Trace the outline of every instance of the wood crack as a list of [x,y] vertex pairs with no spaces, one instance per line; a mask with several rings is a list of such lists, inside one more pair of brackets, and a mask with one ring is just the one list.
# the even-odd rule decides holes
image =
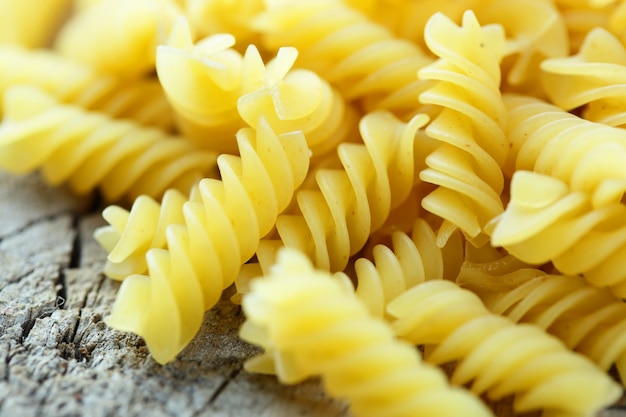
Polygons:
[[211,396],[208,402],[208,405],[214,404],[220,395],[226,388],[237,376],[241,371],[241,369],[234,369],[228,376],[216,389]]

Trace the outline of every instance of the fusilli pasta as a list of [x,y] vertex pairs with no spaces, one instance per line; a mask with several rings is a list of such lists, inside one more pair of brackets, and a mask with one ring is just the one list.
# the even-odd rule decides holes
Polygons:
[[[275,364],[278,377],[286,383],[293,383],[313,375],[321,375],[326,389],[331,395],[349,399],[354,416],[469,415],[474,416],[490,415],[489,410],[476,398],[459,389],[450,387],[442,371],[421,363],[418,351],[394,339],[391,329],[383,322],[370,317],[364,305],[348,290],[327,272],[314,270],[309,260],[302,254],[292,249],[282,249],[278,256],[278,264],[273,267],[269,275],[253,282],[252,292],[244,296],[243,306],[247,319],[240,332],[242,338],[261,345],[277,359]],[[254,358],[247,366],[250,370],[255,368]]]
[[615,363],[625,385],[626,359],[626,337],[622,336],[626,327],[626,304],[607,290],[592,286],[579,276],[552,275],[536,269],[520,269],[504,274],[494,274],[487,271],[493,269],[489,262],[481,264],[465,264],[456,282],[479,295],[489,310],[496,314],[503,315],[516,322],[532,323],[561,339],[569,348],[585,355],[606,371]]
[[[37,87],[56,97],[60,101],[93,110],[104,112],[116,118],[127,118],[142,124],[157,127],[169,131],[173,130],[174,120],[170,107],[164,95],[162,87],[156,79],[146,78],[132,81],[120,79],[114,76],[99,73],[88,66],[72,61],[45,49],[28,50],[17,46],[0,45],[0,94],[10,86],[16,84],[29,84]],[[3,107],[0,102],[0,112]]]
[[461,28],[441,13],[433,15],[426,25],[425,34],[427,45],[441,59],[419,71],[419,78],[438,81],[435,86],[420,95],[420,101],[441,106],[443,110],[427,128],[426,133],[443,144],[426,158],[427,168],[419,173],[421,180],[440,186],[422,200],[422,206],[427,210],[445,219],[458,227],[471,238],[479,236],[487,222],[502,212],[503,204],[500,197],[504,184],[502,169],[509,147],[504,130],[506,111],[499,92],[500,74],[499,64],[504,52],[504,33],[501,26],[493,25],[481,27],[473,13],[465,12]]
[[300,249],[314,260],[317,267],[334,271],[344,270],[349,258],[361,249],[366,242],[370,233],[383,225],[391,209],[399,205],[410,193],[416,180],[414,169],[414,149],[416,133],[429,119],[421,113],[405,124],[388,112],[378,111],[364,116],[360,122],[360,131],[364,144],[343,143],[338,146],[337,150],[343,169],[322,169],[316,172],[317,189],[305,189],[298,192],[297,199],[299,213],[290,213],[279,216],[276,223],[278,234],[284,245]]
[[143,74],[154,68],[155,47],[164,40],[176,18],[181,12],[177,4],[170,0],[101,0],[73,15],[62,27],[54,43],[54,49],[64,56],[89,65],[103,72],[128,76]]
[[458,361],[450,381],[454,384],[463,385],[472,381],[471,390],[477,394],[486,393],[490,399],[499,399],[509,395],[515,395],[514,408],[518,413],[542,409],[549,413],[590,416],[612,402],[621,395],[621,390],[614,381],[586,358],[570,351],[556,338],[546,334],[541,328],[527,324],[517,325],[505,318],[491,314],[478,297],[470,291],[459,288],[455,283],[444,280],[432,280],[414,287],[391,302],[388,307],[388,312],[398,319],[391,324],[398,336],[417,344],[433,345],[424,360],[436,364]]
[[[123,281],[111,314],[105,321],[114,328],[133,332],[143,337],[153,357],[161,364],[172,360],[187,344],[199,329],[205,312],[219,300],[222,290],[232,284],[242,264],[253,256],[261,238],[273,228],[277,216],[289,203],[295,190],[304,179],[308,166],[309,154],[304,136],[300,131],[276,135],[265,121],[259,121],[257,130],[250,128],[241,129],[237,134],[240,156],[221,154],[217,160],[222,180],[204,179],[198,184],[197,198],[184,202],[183,208],[184,224],[173,224],[167,227],[165,233],[167,250],[152,247],[146,255],[149,276],[132,275]],[[134,218],[139,224],[128,223],[125,230],[132,233],[147,220],[137,214]],[[135,257],[130,250],[142,250],[145,246],[120,251]],[[123,232],[119,242],[126,242]]]
[[397,38],[385,27],[370,20],[367,16],[338,0],[323,0],[312,2],[303,2],[291,0],[274,1],[254,20],[253,25],[263,36],[263,45],[274,51],[283,45],[292,45],[301,52],[299,65],[313,70],[338,87],[341,93],[350,100],[358,100],[364,103],[366,111],[381,109],[393,110],[396,115],[415,114],[419,106],[417,96],[429,84],[416,80],[416,71],[432,61],[419,47],[408,41]]
[[145,128],[133,122],[124,120],[116,121],[101,113],[85,111],[79,107],[61,104],[52,97],[34,87],[18,85],[9,88],[5,93],[4,109],[5,113],[0,129],[0,168],[13,173],[26,173],[41,169],[44,178],[49,184],[56,185],[67,182],[71,189],[78,193],[87,193],[98,187],[107,201],[115,201],[124,197],[134,198],[142,194],[158,197],[168,188],[178,188],[186,191],[202,177],[214,175],[216,154],[209,151],[200,151],[190,143],[155,129]]

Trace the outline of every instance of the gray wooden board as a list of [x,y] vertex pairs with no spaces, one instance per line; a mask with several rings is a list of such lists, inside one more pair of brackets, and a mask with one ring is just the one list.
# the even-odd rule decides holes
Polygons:
[[[15,177],[0,173],[0,416],[142,416],[217,416],[258,417],[283,416],[340,417],[349,415],[346,404],[328,397],[316,380],[293,386],[282,386],[273,377],[247,373],[242,368],[244,360],[258,351],[237,338],[237,330],[244,319],[240,307],[230,302],[227,293],[219,304],[207,313],[200,333],[175,361],[163,366],[153,362],[141,338],[108,328],[101,319],[110,312],[119,284],[104,277],[101,273],[106,255],[92,238],[93,230],[104,223],[90,198],[73,196],[63,189],[45,186],[37,176]],[[601,413],[606,417],[626,416],[626,412],[615,409]],[[498,405],[498,415],[510,415],[510,407]]]

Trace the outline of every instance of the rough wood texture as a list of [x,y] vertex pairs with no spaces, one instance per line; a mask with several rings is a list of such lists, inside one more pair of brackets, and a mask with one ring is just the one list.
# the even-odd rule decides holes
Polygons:
[[[104,223],[89,198],[77,198],[62,190],[47,187],[35,176],[16,178],[0,173],[0,416],[142,416],[198,416],[279,417],[286,416],[337,417],[350,415],[345,404],[328,398],[315,380],[293,387],[280,386],[274,378],[250,374],[242,370],[243,361],[256,351],[237,338],[237,331],[243,319],[240,308],[228,301],[228,296],[207,314],[200,334],[177,360],[165,366],[158,365],[151,359],[141,338],[111,330],[101,320],[110,310],[119,284],[101,275],[105,254],[92,239],[93,230]],[[601,413],[605,417],[626,416],[617,408]],[[510,408],[502,404],[497,407],[499,415],[510,415]]]

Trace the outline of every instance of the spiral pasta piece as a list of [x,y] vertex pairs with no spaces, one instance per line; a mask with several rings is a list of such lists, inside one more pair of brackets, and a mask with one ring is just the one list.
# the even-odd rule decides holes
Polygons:
[[159,80],[170,103],[176,112],[178,125],[185,136],[200,147],[213,149],[221,153],[236,153],[237,145],[234,137],[236,132],[245,125],[237,110],[237,101],[242,93],[242,74],[243,58],[241,54],[231,48],[236,41],[231,34],[217,34],[203,39],[194,44],[191,31],[187,20],[180,16],[174,26],[167,44],[158,46],[156,52],[156,69]]
[[0,168],[13,173],[26,173],[40,169],[45,181],[52,185],[67,183],[76,193],[87,193],[98,187],[107,201],[114,201],[124,197],[133,198],[142,194],[158,197],[168,188],[178,188],[186,191],[201,178],[213,173],[217,156],[212,152],[200,151],[190,143],[156,129],[148,129],[130,121],[117,121],[101,113],[89,112],[74,106],[62,105],[51,96],[31,86],[13,86],[6,91],[4,104],[5,114],[0,130]]
[[[104,112],[116,118],[129,118],[139,123],[167,130],[172,130],[174,123],[170,107],[157,80],[150,78],[128,81],[109,75],[102,74],[85,65],[67,59],[51,51],[42,49],[32,50],[6,45],[0,45],[0,94],[10,86],[16,84],[31,84],[49,93],[62,102],[74,104],[88,109]],[[0,112],[3,106],[0,102]]]
[[503,88],[523,86],[527,92],[531,84],[539,85],[539,66],[541,62],[548,58],[566,57],[569,53],[569,42],[566,24],[557,7],[549,0],[493,0],[485,2],[474,9],[479,20],[484,24],[497,23],[503,26],[507,37],[505,49],[505,57],[503,61],[504,73],[503,77],[508,85]]
[[589,195],[594,207],[600,207],[620,201],[626,186],[626,175],[623,169],[626,159],[626,130],[592,122],[579,118],[556,107],[530,97],[511,96],[506,98],[507,106],[510,110],[509,137],[513,144],[515,154],[515,169],[519,171],[531,171],[558,179],[568,185],[572,192],[581,192]]
[[29,48],[43,47],[48,45],[54,33],[60,25],[64,16],[68,13],[73,0],[53,0],[42,2],[35,0],[2,0],[0,4],[0,14],[3,18],[0,28],[0,44],[8,43]]
[[364,144],[343,143],[338,146],[337,151],[343,169],[320,169],[315,174],[316,188],[300,190],[297,195],[297,211],[279,216],[275,225],[280,239],[285,246],[297,248],[311,257],[318,268],[336,271],[343,270],[348,263],[348,259],[363,247],[371,233],[383,225],[391,210],[408,197],[416,180],[414,165],[414,148],[417,131],[428,122],[428,117],[422,114],[416,116],[405,124],[388,112],[378,111],[365,115],[360,122],[360,131]]
[[299,53],[295,48],[287,47],[280,48],[275,58],[265,65],[257,48],[252,45],[247,48],[243,61],[242,87],[243,93],[236,105],[242,119],[249,125],[255,128],[258,121],[262,119],[267,120],[274,131],[278,134],[301,129],[307,140],[308,146],[315,160],[336,149],[337,145],[357,135],[357,112],[345,103],[343,97],[322,78],[310,70],[293,68]]
[[453,384],[463,385],[472,381],[471,390],[477,394],[485,394],[494,401],[514,394],[514,410],[520,413],[537,410],[545,410],[544,415],[570,415],[591,416],[620,397],[622,390],[613,380],[586,358],[567,349],[562,342],[535,326],[527,324],[516,325],[508,319],[490,313],[478,297],[470,291],[462,289],[452,282],[444,280],[432,280],[414,287],[391,302],[387,311],[398,319],[392,323],[393,329],[399,336],[416,344],[432,344],[432,351],[424,358],[427,362],[438,364],[457,361],[451,380]]
[[620,126],[626,124],[626,102],[624,95],[626,88],[626,49],[616,37],[603,28],[596,28],[587,34],[578,54],[565,58],[547,60],[541,64],[543,87],[551,101],[566,110],[570,110],[585,105],[582,117],[589,120],[614,126]]
[[267,8],[254,20],[253,25],[263,36],[263,45],[274,51],[283,45],[292,45],[301,53],[299,65],[311,69],[336,86],[346,98],[362,102],[366,110],[387,109],[399,116],[414,114],[419,107],[417,96],[428,84],[416,79],[416,71],[431,62],[431,58],[412,42],[395,37],[386,27],[371,20],[365,15],[338,0],[324,0],[312,2],[305,2],[290,0],[271,1]]
[[504,130],[506,111],[499,91],[500,77],[499,64],[504,51],[504,33],[501,26],[495,25],[481,26],[472,11],[464,13],[462,25],[458,26],[443,14],[435,14],[428,21],[425,31],[426,42],[431,50],[440,57],[438,61],[419,71],[419,78],[438,81],[435,86],[420,95],[420,101],[441,106],[443,110],[426,129],[427,134],[443,143],[425,159],[428,168],[420,172],[420,180],[439,186],[422,200],[422,207],[455,225],[471,238],[479,236],[487,222],[502,212],[503,206],[500,196],[504,185],[502,169],[509,147]]
[[609,291],[591,285],[580,276],[554,275],[533,268],[520,269],[504,274],[490,274],[491,263],[464,265],[456,283],[478,295],[489,310],[495,314],[503,315],[516,322],[531,323],[547,331],[560,339],[570,348],[588,357],[606,372],[615,363],[622,380],[622,384],[626,384],[626,338],[623,333],[626,326],[626,304]]
[[54,48],[61,54],[72,59],[89,65],[102,72],[128,76],[133,76],[145,73],[154,68],[156,46],[164,40],[176,18],[182,12],[177,4],[170,0],[102,0],[72,16],[63,26],[54,43]]
[[[199,182],[195,198],[183,203],[184,224],[172,224],[165,229],[166,249],[151,248],[146,255],[149,276],[131,275],[123,281],[111,314],[106,320],[109,325],[120,330],[130,331],[143,337],[153,357],[161,364],[172,360],[189,342],[199,329],[205,312],[219,300],[222,290],[232,284],[242,264],[253,256],[261,238],[272,230],[277,216],[291,201],[294,191],[307,175],[309,155],[304,135],[299,131],[276,135],[267,122],[259,121],[257,129],[243,128],[237,134],[240,156],[222,154],[217,158],[222,180],[204,179]],[[137,240],[121,237],[120,242],[130,243],[119,250],[112,261],[134,251]],[[135,223],[128,222],[126,228],[129,233],[145,225],[145,218],[137,213],[134,217]]]
[[360,258],[355,261],[354,268],[357,280],[356,294],[364,303],[372,315],[378,317],[383,317],[387,304],[392,300],[409,289],[427,280],[438,279],[453,279],[457,276],[463,257],[463,246],[460,240],[453,243],[452,239],[447,242],[449,246],[445,252],[437,244],[436,234],[430,225],[423,219],[416,219],[410,236],[399,231],[393,233],[391,237],[391,247],[381,244],[375,246],[372,251],[373,261],[365,258]]
[[[247,319],[239,333],[243,339],[260,345],[276,358],[276,371],[282,382],[293,383],[313,375],[321,375],[327,393],[349,400],[353,414],[359,417],[373,416],[458,415],[487,416],[492,414],[479,399],[458,388],[450,387],[442,371],[422,363],[418,351],[394,338],[392,331],[385,323],[369,316],[367,310],[354,294],[328,273],[315,270],[306,256],[294,250],[284,249],[278,254],[278,263],[269,275],[253,282],[252,292],[244,296],[243,306]],[[256,367],[254,359],[245,365],[253,371]]]

